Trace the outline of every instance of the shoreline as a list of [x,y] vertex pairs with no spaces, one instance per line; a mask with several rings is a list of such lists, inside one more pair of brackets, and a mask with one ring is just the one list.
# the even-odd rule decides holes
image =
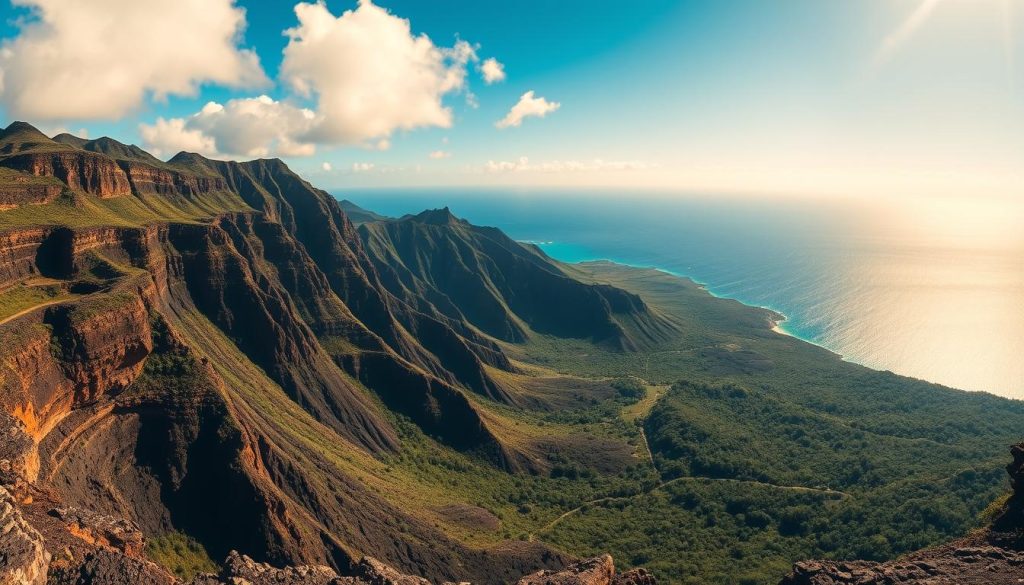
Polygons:
[[[838,356],[843,360],[860,365],[865,365],[846,358],[843,354],[816,341],[802,336],[786,329],[784,323],[791,320],[788,315],[777,309],[768,306],[757,304],[717,293],[711,289],[709,284],[696,279],[692,276],[657,266],[636,264],[609,258],[600,258],[572,261],[563,260],[552,256],[558,262],[571,265],[582,265],[590,263],[608,263],[630,268],[654,270],[678,278],[688,280],[714,298],[734,301],[751,308],[760,309],[769,313],[770,331],[808,343],[826,350]],[[523,240],[522,242],[535,245],[544,251],[544,244],[551,244],[555,242],[536,242]]]
[[888,372],[901,377],[914,379],[950,390],[974,394],[985,394],[1012,401],[1021,402],[1024,398],[1020,398],[996,393],[985,389],[970,389],[957,387],[911,374],[901,373],[892,369],[872,366],[850,358],[839,352],[822,344],[786,330],[784,324],[790,318],[780,311],[764,306],[746,302],[742,300],[718,294],[708,288],[707,284],[681,273],[655,266],[640,265],[606,258],[598,258],[575,261],[567,261],[552,257],[555,261],[569,265],[584,265],[590,263],[596,264],[605,263],[633,269],[652,270],[677,278],[684,279],[692,283],[714,298],[733,301],[751,308],[760,309],[769,313],[770,330],[776,333],[817,347],[833,354],[843,361],[863,367],[878,372]]

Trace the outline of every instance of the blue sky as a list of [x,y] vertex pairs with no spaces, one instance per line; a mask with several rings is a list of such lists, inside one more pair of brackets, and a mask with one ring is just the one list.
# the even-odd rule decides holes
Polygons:
[[[1024,192],[1024,8],[1014,0],[720,0],[613,2],[567,0],[502,2],[378,0],[390,19],[334,21],[346,11],[370,12],[353,1],[332,0],[311,15],[301,34],[311,37],[315,15],[337,44],[294,48],[289,72],[281,68],[291,39],[284,31],[300,25],[292,2],[182,1],[172,14],[159,0],[96,0],[89,15],[71,14],[71,0],[18,0],[20,6],[4,5],[3,118],[32,113],[28,120],[50,131],[83,129],[92,137],[108,135],[171,155],[175,147],[199,143],[214,156],[277,155],[324,187],[411,185],[512,185],[636,187],[654,189],[888,196],[937,192],[1011,194]],[[413,39],[425,34],[438,52],[468,41],[476,51],[464,64],[447,52],[443,72],[464,73],[456,88],[432,78],[413,86],[403,82],[422,73],[390,25],[407,18]],[[64,24],[95,18],[95,31],[123,19],[130,27],[132,9],[152,27],[168,27],[165,35],[115,31],[81,39]],[[139,59],[133,70],[102,85],[83,73],[125,55],[103,53],[109,38]],[[252,100],[263,94],[274,104],[247,103],[262,117],[264,133],[254,137],[241,126],[249,110],[226,108],[197,117],[209,101],[226,107],[233,100]],[[533,91],[546,115],[522,117],[520,126],[494,127],[527,91]],[[93,109],[70,111],[59,101],[39,103],[37,95],[95,99]],[[477,68],[489,57],[503,64],[506,79],[487,85]],[[85,59],[72,72],[48,61],[40,47]],[[403,73],[397,81],[374,73],[375,62]],[[258,72],[244,63],[246,49],[259,56]],[[346,111],[349,94],[372,103]],[[372,111],[375,124],[359,125],[364,111]],[[369,37],[352,46],[345,36],[355,34]],[[313,90],[300,92],[293,78],[300,78]],[[355,54],[330,47],[363,47]],[[398,95],[389,107],[372,104]],[[262,71],[262,82],[243,82]],[[353,77],[366,92],[352,91]]]

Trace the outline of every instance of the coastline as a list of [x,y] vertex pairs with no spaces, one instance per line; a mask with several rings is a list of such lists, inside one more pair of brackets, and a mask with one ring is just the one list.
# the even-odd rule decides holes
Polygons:
[[654,270],[674,277],[684,279],[692,283],[714,298],[731,300],[752,308],[760,309],[769,313],[768,320],[770,324],[769,329],[776,333],[797,339],[816,346],[838,355],[843,359],[848,359],[835,350],[813,340],[786,329],[785,323],[791,321],[790,316],[775,308],[720,294],[711,289],[709,284],[701,281],[689,275],[658,266],[637,264],[611,258],[595,258],[579,260],[565,260],[549,255],[544,245],[554,244],[554,241],[540,241],[518,240],[522,243],[530,244],[536,246],[558,262],[570,265],[582,265],[590,263],[608,263],[631,268]]

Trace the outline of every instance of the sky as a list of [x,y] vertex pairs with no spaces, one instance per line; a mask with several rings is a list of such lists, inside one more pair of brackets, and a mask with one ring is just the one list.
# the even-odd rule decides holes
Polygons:
[[892,198],[934,196],[1015,198],[1024,195],[1024,0],[642,0],[631,3],[602,1],[338,0],[316,3],[219,0],[0,0],[0,119],[25,120],[52,134],[65,131],[93,138],[108,135],[169,158],[182,149],[227,159],[277,157],[323,188],[421,186],[507,186],[580,187]]

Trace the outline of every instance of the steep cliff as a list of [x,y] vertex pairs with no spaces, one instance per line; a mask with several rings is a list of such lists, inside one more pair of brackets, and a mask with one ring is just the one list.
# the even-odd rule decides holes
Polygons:
[[583,283],[569,276],[538,248],[517,243],[495,228],[478,227],[455,217],[446,207],[395,220],[365,220],[358,229],[365,246],[387,289],[422,311],[470,324],[487,335],[509,342],[526,340],[530,331],[562,337],[583,338],[618,349],[633,350],[664,340],[672,330],[672,325],[652,312],[638,296],[610,286]]
[[[574,282],[541,255],[491,231],[465,242],[489,284],[530,276],[529,290],[507,283],[491,299],[518,307],[521,297],[552,295],[568,306],[585,307],[564,327],[537,309],[501,310],[507,329],[491,327],[482,312],[459,295],[441,310],[434,302],[441,289],[419,292],[386,285],[384,258],[373,255],[335,198],[300,179],[278,160],[226,163],[183,153],[164,163],[137,148],[106,139],[87,141],[64,135],[53,141],[26,124],[14,123],[0,134],[0,429],[0,482],[11,495],[11,521],[28,527],[11,536],[24,553],[23,573],[38,576],[43,556],[52,555],[51,580],[58,583],[88,582],[119,567],[125,577],[171,583],[170,576],[144,559],[135,540],[81,525],[102,516],[101,527],[126,521],[146,538],[185,533],[217,559],[237,549],[263,563],[328,565],[341,574],[357,574],[361,556],[371,553],[402,571],[430,577],[499,584],[545,567],[560,567],[570,559],[540,544],[489,538],[483,543],[463,540],[438,524],[435,500],[452,498],[406,467],[395,471],[392,462],[416,457],[401,437],[414,436],[418,448],[454,451],[498,474],[546,471],[552,464],[538,456],[540,440],[509,429],[514,425],[488,408],[523,401],[521,385],[510,383],[518,371],[499,342],[523,339],[536,327],[545,334],[593,336],[624,347],[636,342],[619,321],[658,323],[640,300],[619,290]],[[425,488],[431,498],[408,505]],[[449,258],[437,249],[439,266]]]

